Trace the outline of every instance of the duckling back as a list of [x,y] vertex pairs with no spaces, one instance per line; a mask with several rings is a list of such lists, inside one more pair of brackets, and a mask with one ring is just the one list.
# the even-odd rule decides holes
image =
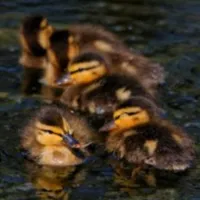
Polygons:
[[[117,151],[118,151],[120,156],[126,158],[130,163],[141,164],[146,164],[154,167],[160,169],[175,171],[182,171],[190,167],[195,157],[195,154],[193,146],[193,142],[189,136],[185,134],[182,130],[172,125],[168,122],[164,121],[160,121],[160,122],[142,125],[133,129],[128,130],[118,134],[118,138],[123,138],[123,141],[121,141],[121,144]],[[115,137],[111,135],[107,143],[109,149],[114,147],[112,136],[114,139]]]
[[142,96],[151,100],[155,102],[157,101],[154,97],[147,93],[144,87],[135,79],[129,76],[125,76],[117,74],[111,74],[113,75],[108,75],[101,79],[94,82],[94,83],[84,86],[86,87],[72,86],[67,88],[61,97],[61,102],[69,106],[78,110],[86,112],[91,114],[104,115],[110,115],[119,105],[135,96]]

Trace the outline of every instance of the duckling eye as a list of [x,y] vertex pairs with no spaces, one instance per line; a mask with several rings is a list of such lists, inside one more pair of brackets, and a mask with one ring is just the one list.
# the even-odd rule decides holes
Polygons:
[[131,112],[125,112],[120,115],[116,116],[114,119],[116,120],[122,117],[129,116],[131,116],[139,113],[141,111],[133,111]]
[[76,70],[70,72],[71,74],[78,73],[84,71],[88,71],[97,67],[98,66],[91,66],[93,67],[83,68],[79,68]]
[[54,132],[50,130],[45,130],[44,132],[48,134],[54,134]]

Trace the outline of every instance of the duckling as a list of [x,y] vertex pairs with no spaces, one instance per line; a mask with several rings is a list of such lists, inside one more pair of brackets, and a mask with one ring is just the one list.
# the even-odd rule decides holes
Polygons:
[[[141,55],[137,55],[130,51],[126,45],[115,35],[107,31],[103,28],[98,26],[90,25],[70,25],[67,30],[55,31],[51,36],[49,42],[47,41],[45,46],[49,46],[48,50],[48,58],[52,66],[51,67],[52,69],[47,71],[48,77],[46,82],[51,84],[55,86],[54,87],[63,85],[61,84],[53,84],[54,80],[57,79],[59,74],[64,72],[64,70],[68,71],[68,67],[75,62],[74,60],[78,59],[84,54],[88,52],[102,56],[102,62],[107,62],[108,72],[110,74],[115,73],[132,76],[133,78],[137,79],[150,94],[155,95],[158,85],[164,82],[164,71],[162,67],[158,64],[152,62],[148,59]],[[95,61],[95,59],[92,55],[92,58],[88,57],[88,63],[83,64],[90,64],[91,60]],[[100,62],[98,59],[96,61]]]
[[47,49],[47,54],[50,65],[46,71],[46,75],[44,77],[44,83],[51,86],[56,87],[54,81],[66,70],[69,63],[72,59],[81,54],[89,49],[92,51],[96,49],[96,46],[101,48],[107,49],[111,49],[111,43],[122,47],[119,49],[125,49],[124,44],[113,34],[107,31],[102,27],[94,25],[88,25],[86,24],[82,25],[69,25],[67,29],[54,31],[50,37],[43,37],[39,44],[44,48]]
[[42,165],[57,166],[61,167],[65,166],[81,164],[84,160],[85,157],[89,154],[84,148],[95,141],[95,135],[92,130],[87,124],[84,119],[78,116],[78,114],[72,113],[61,106],[51,105],[50,106],[46,106],[40,109],[30,121],[24,129],[21,138],[21,144],[22,148],[28,151],[28,155],[30,159],[35,160],[38,164]]
[[106,147],[109,152],[115,152],[121,158],[123,158],[130,163],[138,165],[138,168],[133,170],[132,174],[133,178],[143,166],[151,166],[158,169],[177,172],[179,171],[183,171],[191,167],[191,165],[195,157],[194,145],[192,139],[180,128],[168,121],[160,118],[155,109],[157,107],[151,101],[143,97],[135,97],[120,105],[113,114],[113,121],[104,125],[100,130],[102,132],[109,132],[106,143]]
[[22,91],[26,94],[30,94],[41,90],[41,85],[38,81],[43,77],[45,67],[47,67],[47,63],[48,63],[46,56],[46,51],[40,44],[39,39],[43,37],[44,34],[46,36],[44,37],[49,37],[53,31],[53,30],[52,26],[48,25],[48,23],[47,19],[42,16],[38,15],[33,15],[35,16],[29,16],[24,19],[20,28],[20,33],[19,37],[21,46],[21,50],[22,52],[19,61],[19,63],[23,66],[24,70],[23,74]]
[[20,28],[20,37],[19,35],[22,50],[22,54],[19,60],[19,63],[23,66],[29,68],[40,68],[44,69],[45,68],[47,64],[46,55],[46,49],[41,46],[40,44],[42,40],[41,38],[49,38],[53,31],[53,27],[49,25],[47,20],[45,17],[38,15],[32,15],[34,16],[29,16],[24,19]]
[[107,65],[104,61],[101,56],[93,53],[86,53],[74,60],[74,62],[69,66],[68,71],[68,76],[60,80],[65,82],[66,80],[76,84],[73,86],[67,87],[61,97],[61,102],[74,109],[81,111],[87,112],[91,114],[104,115],[106,116],[111,114],[115,110],[118,105],[134,96],[140,95],[153,100],[156,101],[156,99],[148,93],[138,80],[130,76],[124,76],[116,73],[114,74],[108,74],[107,72],[108,70]]

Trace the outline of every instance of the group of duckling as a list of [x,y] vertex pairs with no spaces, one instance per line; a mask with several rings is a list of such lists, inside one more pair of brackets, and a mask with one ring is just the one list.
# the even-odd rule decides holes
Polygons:
[[[164,81],[164,70],[159,64],[152,62],[143,56],[134,53],[115,35],[99,26],[87,24],[68,25],[65,30],[58,30],[50,25],[44,16],[28,16],[23,20],[20,30],[21,52],[20,63],[24,69],[24,74],[35,71],[31,76],[35,85],[39,83],[49,89],[58,89],[62,91],[50,105],[42,107],[33,117],[24,129],[22,134],[21,145],[28,153],[28,157],[40,165],[44,165],[61,167],[80,164],[84,162],[85,158],[91,155],[88,146],[99,142],[98,135],[104,135],[103,145],[108,152],[115,153],[119,159],[125,160],[137,167],[133,169],[132,177],[136,176],[138,169],[144,166],[148,166],[173,172],[183,171],[191,167],[195,157],[193,140],[181,129],[162,117],[163,111],[159,105],[159,87]],[[99,131],[88,122],[88,117],[97,119]],[[39,71],[39,75],[34,73]]]

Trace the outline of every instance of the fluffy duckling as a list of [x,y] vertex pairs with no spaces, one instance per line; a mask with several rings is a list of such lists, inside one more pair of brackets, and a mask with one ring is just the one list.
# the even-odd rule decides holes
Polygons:
[[[152,102],[142,97],[135,97],[120,106],[113,114],[113,121],[104,125],[99,131],[110,132],[107,138],[106,147],[109,152],[116,152],[119,157],[123,158],[129,162],[138,165],[140,169],[143,166],[152,166],[157,169],[173,171],[183,171],[190,167],[195,157],[195,153],[192,139],[178,127],[177,127],[168,121],[161,119],[159,117],[155,111],[155,107]],[[137,171],[133,170],[132,176],[135,176]]]
[[44,83],[51,86],[56,87],[54,83],[56,79],[60,77],[60,75],[66,70],[68,65],[72,59],[86,51],[90,50],[93,51],[99,49],[97,48],[104,49],[108,49],[112,50],[112,45],[114,44],[125,50],[124,44],[113,34],[107,31],[102,27],[94,25],[88,25],[86,24],[82,25],[69,25],[67,29],[63,30],[58,30],[54,31],[50,37],[43,37],[40,43],[43,48],[47,49],[47,54],[49,62],[49,66],[44,77]]
[[74,60],[74,62],[69,66],[68,71],[68,76],[65,76],[64,79],[61,79],[60,82],[70,82],[75,84],[74,86],[66,87],[65,91],[61,97],[61,102],[75,109],[87,112],[91,114],[106,115],[110,115],[115,110],[118,105],[134,96],[140,95],[150,99],[155,100],[143,87],[138,80],[133,78],[133,77],[116,74],[107,74],[108,69],[107,65],[104,61],[101,56],[93,53],[86,53]]
[[[51,36],[49,41],[46,41],[46,45],[42,46],[49,46],[48,50],[48,58],[50,62],[52,69],[47,71],[47,77],[51,77],[46,80],[47,84],[51,84],[55,87],[59,85],[54,84],[54,80],[61,74],[66,70],[66,72],[72,63],[77,59],[87,52],[92,52],[93,56],[88,58],[86,65],[91,65],[91,60],[99,62],[100,60],[94,58],[94,54],[101,56],[102,62],[107,62],[108,72],[109,74],[118,73],[118,74],[127,75],[131,76],[138,80],[143,86],[150,94],[154,95],[156,94],[157,86],[164,82],[164,70],[159,64],[151,62],[150,60],[141,55],[137,55],[130,51],[117,36],[107,31],[101,27],[92,25],[70,25],[67,30],[55,31]],[[62,84],[59,84],[60,87]]]
[[44,70],[47,66],[48,63],[46,55],[46,51],[40,44],[40,40],[42,40],[43,36],[48,37],[52,34],[53,30],[53,29],[48,23],[47,19],[42,16],[38,15],[33,15],[35,16],[30,16],[26,17],[22,23],[20,30],[20,34],[19,37],[21,45],[21,50],[22,52],[19,61],[19,63],[23,66],[24,70],[23,74],[22,91],[26,94],[36,93],[40,91],[41,89],[41,85],[38,81],[42,78],[44,74]]
[[22,50],[22,54],[19,60],[19,63],[23,65],[24,67],[33,68],[45,68],[47,64],[46,55],[46,49],[41,46],[40,44],[45,34],[45,38],[49,38],[53,31],[53,27],[49,25],[47,19],[42,16],[38,15],[33,15],[35,16],[30,16],[26,17],[22,23],[20,30],[20,41]]
[[21,144],[22,148],[28,151],[28,156],[39,164],[41,165],[58,166],[60,167],[79,164],[83,162],[85,157],[87,153],[83,148],[95,141],[95,136],[93,132],[89,127],[85,121],[81,117],[62,108],[54,105],[50,105],[52,106],[47,106],[38,111],[33,119],[31,119],[27,126],[24,129],[21,138]]

